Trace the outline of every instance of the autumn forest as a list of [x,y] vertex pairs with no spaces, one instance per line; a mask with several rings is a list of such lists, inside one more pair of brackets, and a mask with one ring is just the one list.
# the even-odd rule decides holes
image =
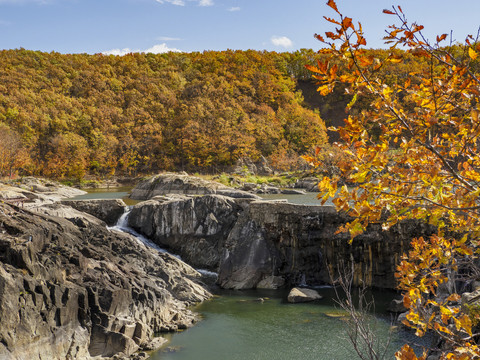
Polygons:
[[[292,53],[248,51],[209,51],[201,53],[131,54],[126,56],[46,53],[21,49],[0,51],[0,167],[1,177],[16,173],[38,175],[56,178],[81,178],[87,174],[103,177],[118,174],[142,174],[165,170],[181,170],[205,172],[219,172],[228,170],[238,158],[246,156],[254,160],[265,156],[276,170],[289,170],[298,166],[299,156],[311,153],[315,148],[324,146],[328,140],[326,126],[339,124],[345,115],[344,109],[351,99],[340,84],[331,95],[320,97],[305,65],[313,63],[319,55],[312,50],[302,50]],[[387,81],[393,81],[408,70],[404,66],[419,66],[412,56],[413,63],[380,70]],[[369,99],[357,99],[353,110],[366,107]],[[370,50],[380,57],[389,56],[386,50]]]

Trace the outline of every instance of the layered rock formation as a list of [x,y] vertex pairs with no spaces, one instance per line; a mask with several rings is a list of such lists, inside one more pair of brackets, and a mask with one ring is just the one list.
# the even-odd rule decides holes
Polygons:
[[176,196],[142,202],[132,208],[128,218],[128,225],[153,241],[160,246],[181,255],[182,259],[193,266],[217,271],[226,241],[243,208],[240,201],[232,198],[220,195],[206,195],[199,197]]
[[337,213],[333,207],[297,205],[283,202],[241,200],[214,195],[191,198],[185,197],[141,203],[132,208],[128,224],[161,246],[169,248],[197,267],[218,268],[218,284],[225,288],[245,289],[259,287],[280,286],[283,282],[288,285],[327,283],[337,274],[338,266],[348,266],[353,262],[355,269],[355,284],[365,283],[384,288],[395,288],[395,268],[401,255],[407,250],[412,237],[426,235],[434,230],[422,224],[411,222],[400,224],[387,231],[382,231],[380,224],[371,224],[365,233],[357,237],[350,246],[347,234],[336,232],[348,219],[345,215]]
[[104,221],[107,225],[112,226],[117,223],[118,220],[124,212],[126,205],[123,200],[117,199],[90,199],[88,200],[62,200],[61,203],[82,212],[87,213],[99,219]]
[[68,220],[60,217],[33,212],[0,202],[0,359],[12,360],[29,359],[88,359],[95,356],[110,357],[116,355],[126,356],[143,347],[147,347],[155,333],[189,327],[197,317],[186,307],[211,296],[199,283],[200,274],[171,255],[159,253],[145,246],[132,236],[112,231],[86,217],[72,217]]
[[168,173],[164,173],[151,177],[140,182],[132,191],[130,195],[130,199],[141,200],[147,200],[159,195],[174,194],[199,195],[212,194],[224,195],[235,198],[241,198],[260,199],[260,197],[250,193],[228,187],[220,183],[212,181],[208,181],[197,177],[186,174]]

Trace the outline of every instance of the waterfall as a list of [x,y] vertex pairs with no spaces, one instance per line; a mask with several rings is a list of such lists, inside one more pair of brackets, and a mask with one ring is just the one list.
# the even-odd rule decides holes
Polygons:
[[[127,233],[133,236],[141,243],[162,253],[168,253],[168,251],[160,247],[149,239],[140,234],[133,229],[128,226],[128,217],[131,211],[130,207],[125,207],[124,213],[120,217],[115,225],[107,228],[109,230],[116,230],[122,232]],[[178,255],[170,254],[173,256],[181,260],[181,259]]]
[[[122,232],[127,233],[133,236],[141,243],[162,253],[167,253],[183,261],[179,255],[173,254],[164,249],[160,247],[149,239],[140,234],[133,229],[128,226],[128,217],[130,213],[131,208],[127,206],[115,225],[107,228],[109,230],[114,230]],[[205,277],[208,277],[216,279],[219,275],[216,273],[208,270],[202,269],[194,269]]]

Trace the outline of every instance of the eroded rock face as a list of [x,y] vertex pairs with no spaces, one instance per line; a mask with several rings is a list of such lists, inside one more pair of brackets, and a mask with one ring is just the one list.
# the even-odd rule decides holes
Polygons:
[[337,233],[338,228],[349,220],[345,215],[337,213],[333,207],[299,205],[282,202],[241,200],[215,195],[192,197],[141,203],[133,207],[128,224],[161,246],[170,249],[195,266],[214,270],[218,267],[218,283],[222,288],[243,289],[280,286],[281,278],[289,286],[305,283],[312,285],[331,282],[331,275],[336,278],[339,266],[348,267],[353,260],[354,268],[354,284],[366,283],[381,288],[394,288],[396,284],[394,275],[400,256],[407,251],[412,238],[431,234],[434,230],[417,222],[406,222],[393,227],[388,231],[382,231],[380,224],[371,224],[365,233],[356,237],[352,244],[348,243],[349,237],[346,233]]
[[236,221],[239,213],[242,209],[238,200],[229,197],[218,195],[207,195],[200,197],[176,196],[143,202],[133,207],[128,218],[129,226],[146,236],[160,246],[180,255],[182,259],[193,266],[213,270],[218,268],[224,243]]
[[117,199],[91,199],[89,200],[62,200],[61,203],[65,205],[69,206],[75,209],[89,214],[99,219],[104,221],[107,225],[112,226],[116,224],[118,220],[124,212],[126,205],[123,200]]
[[388,231],[382,231],[380,224],[371,224],[365,233],[356,237],[351,245],[348,241],[350,237],[344,233],[337,233],[338,228],[349,220],[346,216],[337,212],[331,206],[309,206],[278,202],[254,201],[247,204],[231,231],[225,245],[220,264],[218,282],[221,287],[238,289],[255,287],[262,280],[271,276],[284,277],[286,285],[331,283],[331,277],[338,277],[338,267],[348,267],[353,261],[354,267],[354,284],[359,285],[363,283],[381,288],[395,288],[396,284],[394,274],[401,254],[407,251],[412,238],[433,233],[433,229],[417,222],[406,222],[393,227]]
[[159,195],[173,194],[196,195],[219,194],[235,198],[242,198],[261,199],[257,196],[244,191],[234,189],[217,182],[209,181],[193,176],[185,174],[169,173],[156,175],[141,182],[131,191],[130,198],[138,200],[147,200]]
[[0,203],[0,359],[88,359],[94,356],[128,355],[142,347],[147,347],[155,332],[174,330],[190,326],[197,319],[187,306],[211,296],[198,281],[200,274],[186,264],[167,254],[162,254],[148,248],[130,235],[109,231],[103,226],[94,223],[85,218],[78,221],[32,212]]

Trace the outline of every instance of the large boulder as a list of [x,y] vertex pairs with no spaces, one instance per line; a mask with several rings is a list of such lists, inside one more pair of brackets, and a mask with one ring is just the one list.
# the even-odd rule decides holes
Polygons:
[[258,199],[259,197],[244,191],[234,189],[217,182],[204,180],[204,179],[186,174],[168,173],[164,173],[151,177],[140,182],[135,187],[130,194],[130,198],[137,200],[147,200],[159,195],[174,194],[196,195],[219,194],[235,198],[245,198]]
[[294,185],[295,188],[299,188],[304,189],[309,192],[319,192],[318,187],[319,179],[315,177],[307,177],[297,180],[297,181]]
[[322,299],[322,297],[317,291],[312,289],[294,287],[290,292],[286,300],[290,303],[298,303],[309,302],[317,300]]
[[199,282],[200,274],[192,268],[169,254],[157,252],[130,235],[109,230],[86,216],[76,221],[42,213],[35,213],[0,203],[0,359],[18,360],[30,358],[43,359],[89,359],[96,356],[107,357],[118,355],[128,356],[138,349],[148,347],[155,333],[189,327],[197,318],[187,307],[211,296]]
[[117,199],[92,199],[90,200],[62,200],[61,203],[65,205],[69,206],[75,209],[89,214],[94,216],[99,219],[103,220],[107,225],[112,226],[116,224],[118,220],[123,214],[125,211],[126,205],[123,200]]

